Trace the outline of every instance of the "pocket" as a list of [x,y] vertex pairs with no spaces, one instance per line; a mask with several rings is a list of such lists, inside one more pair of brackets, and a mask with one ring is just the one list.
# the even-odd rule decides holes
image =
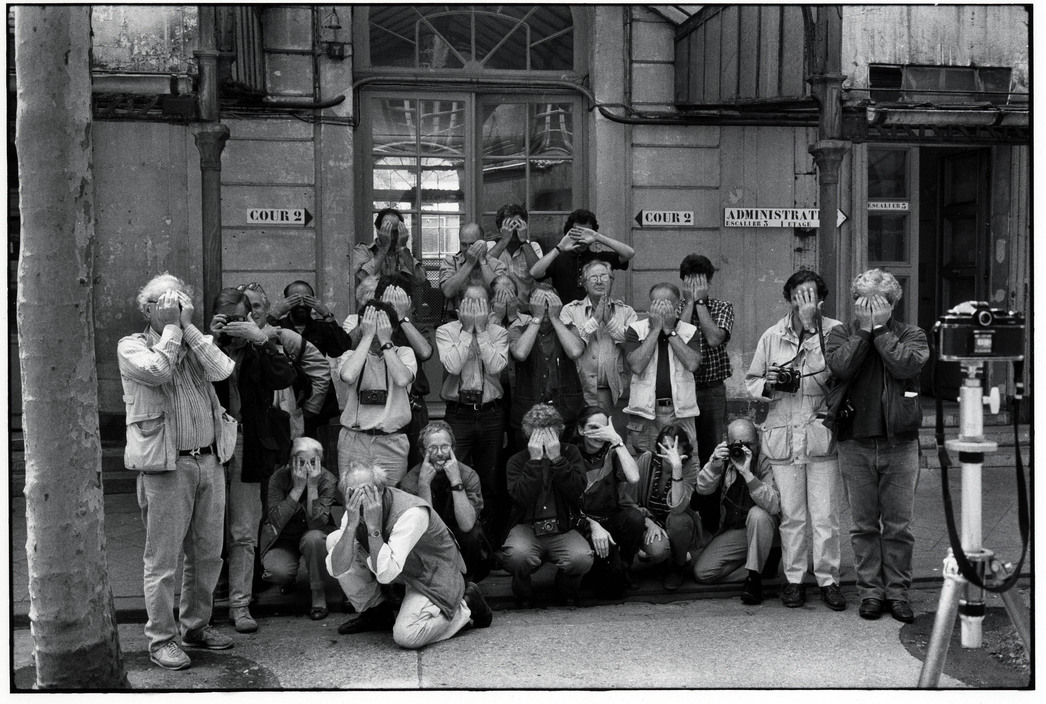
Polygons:
[[907,432],[918,429],[921,425],[922,417],[922,409],[919,397],[910,397],[901,396],[897,401],[896,421],[893,429],[893,433]]
[[834,455],[836,452],[835,433],[830,430],[819,421],[813,421],[806,426],[806,436],[807,446],[806,453],[808,457],[821,457]]
[[129,423],[126,430],[125,467],[132,470],[141,471],[160,471],[168,469],[168,451],[166,439],[166,428],[165,420],[163,416],[155,418],[151,418]]
[[227,413],[223,411],[220,420],[216,441],[219,463],[224,464],[231,459],[235,451],[237,436],[238,421]]
[[762,451],[764,456],[768,459],[774,461],[788,460],[792,457],[791,448],[791,426],[781,426],[772,428],[764,428],[762,436]]

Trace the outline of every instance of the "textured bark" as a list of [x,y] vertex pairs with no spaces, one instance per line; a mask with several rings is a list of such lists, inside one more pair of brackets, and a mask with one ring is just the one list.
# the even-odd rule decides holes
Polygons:
[[31,619],[38,689],[112,689],[127,686],[116,629],[115,612],[106,563],[96,371],[92,321],[92,259],[94,236],[91,124],[90,8],[86,6],[21,6],[16,8],[17,146],[19,167],[22,232],[17,306],[26,462],[27,545]]

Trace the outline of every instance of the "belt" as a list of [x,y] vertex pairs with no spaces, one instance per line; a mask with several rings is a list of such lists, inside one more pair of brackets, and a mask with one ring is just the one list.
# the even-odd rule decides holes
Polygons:
[[446,401],[446,408],[451,409],[462,411],[478,412],[500,408],[501,404],[501,398],[482,404],[467,404],[454,401]]
[[695,388],[700,390],[704,390],[709,389],[715,387],[724,385],[724,380],[717,380],[719,381],[701,382],[695,382]]
[[673,401],[670,397],[666,399],[655,399],[655,405],[659,407],[669,407],[673,406]]
[[190,449],[178,450],[178,456],[194,456],[216,454],[214,446],[212,445]]
[[371,429],[351,428],[347,428],[348,430],[374,436],[382,436],[398,434],[403,432],[403,429],[389,432],[376,428]]

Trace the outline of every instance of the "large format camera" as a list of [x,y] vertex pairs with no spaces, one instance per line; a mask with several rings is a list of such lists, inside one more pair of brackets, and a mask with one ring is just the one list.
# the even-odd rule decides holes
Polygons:
[[969,301],[956,306],[940,317],[934,328],[939,360],[945,361],[988,360],[1024,360],[1024,346],[1025,322],[1023,313],[991,308],[987,302]]

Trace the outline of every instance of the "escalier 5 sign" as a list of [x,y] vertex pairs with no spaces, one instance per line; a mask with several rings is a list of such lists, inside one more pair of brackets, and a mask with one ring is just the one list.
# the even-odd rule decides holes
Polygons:
[[[801,228],[806,229],[819,228],[819,209],[815,208],[724,208],[724,226],[729,227]],[[837,210],[837,227],[843,224],[848,217],[841,211]]]

